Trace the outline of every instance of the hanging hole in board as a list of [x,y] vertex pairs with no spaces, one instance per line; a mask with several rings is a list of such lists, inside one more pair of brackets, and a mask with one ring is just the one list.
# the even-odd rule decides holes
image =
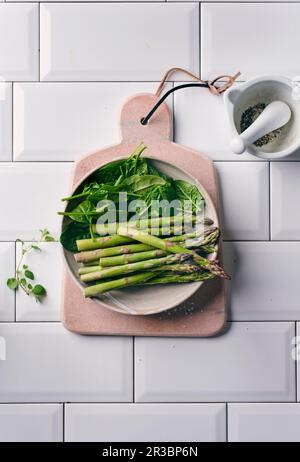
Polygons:
[[141,125],[145,126],[148,125],[148,121],[145,122],[145,117],[142,117],[140,120]]

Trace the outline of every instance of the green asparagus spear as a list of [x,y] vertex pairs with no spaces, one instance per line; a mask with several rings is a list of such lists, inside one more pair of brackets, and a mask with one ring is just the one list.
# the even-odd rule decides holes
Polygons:
[[105,268],[91,273],[81,275],[80,279],[84,282],[89,282],[112,277],[118,276],[124,274],[133,272],[151,270],[151,268],[158,266],[181,262],[185,260],[189,257],[187,254],[179,254],[175,255],[169,255],[165,257],[127,264],[114,267]]
[[[198,218],[194,215],[177,215],[173,217],[166,217],[150,218],[137,220],[133,220],[129,222],[122,223],[122,225],[128,226],[139,229],[163,228],[169,228],[174,225],[179,225],[181,226],[195,223]],[[93,225],[93,231],[100,235],[112,234],[117,234],[119,223],[110,223],[106,224],[97,224]],[[212,220],[205,218],[205,223],[212,224]]]
[[189,263],[177,263],[179,264],[165,265],[164,265],[160,267],[156,267],[152,270],[150,271],[155,271],[156,273],[163,272],[167,272],[183,274],[189,274],[200,273],[202,272],[201,268],[197,265],[196,265]]
[[153,250],[153,247],[138,243],[139,244],[130,244],[121,246],[117,246],[108,248],[98,249],[90,251],[81,252],[74,255],[77,262],[87,263],[92,260],[99,260],[99,258],[104,258],[119,255],[136,253],[137,252],[142,252],[150,250]]
[[177,245],[169,240],[163,240],[155,236],[150,235],[140,230],[129,228],[124,226],[120,226],[118,232],[122,236],[131,238],[148,245],[176,254],[187,253],[193,256],[194,261],[198,264],[203,268],[218,276],[223,278],[230,279],[230,278],[225,272],[218,264],[203,257],[199,255],[193,250],[187,249],[181,246]]
[[[123,244],[133,244],[134,241],[128,238],[124,238],[114,234],[109,235],[96,238],[84,239],[76,241],[78,251],[90,251],[98,249],[106,249],[112,247],[119,246]],[[169,236],[174,235],[178,236],[185,230],[180,226],[173,227],[163,227],[150,229],[145,231],[154,235],[161,236]]]
[[100,269],[102,268],[98,265],[94,265],[96,266],[84,266],[79,268],[78,270],[78,274],[80,275],[87,274],[93,272],[102,270]]
[[[137,244],[131,244],[105,248],[82,252],[74,255],[77,262],[86,263],[90,261],[112,256],[146,251],[155,249],[154,247],[144,244],[139,243]],[[167,239],[173,242],[177,242],[178,244],[188,248],[193,247],[203,247],[210,243],[214,242],[218,239],[219,233],[219,228],[211,228],[206,230],[198,236],[197,233],[186,234],[173,236]],[[209,253],[214,251],[210,249]]]
[[99,295],[112,290],[134,285],[138,284],[142,282],[145,282],[155,276],[155,273],[149,272],[143,272],[137,274],[105,282],[90,286],[84,289],[84,297],[91,297]]
[[78,250],[81,251],[97,249],[101,248],[112,247],[123,244],[128,244],[126,243],[132,242],[132,239],[122,237],[118,235],[112,235],[110,236],[106,236],[98,238],[90,239],[85,239],[77,240],[76,242]]
[[171,274],[166,273],[152,278],[145,282],[146,285],[167,284],[172,283],[178,283],[197,282],[212,279],[215,277],[212,273],[208,272],[203,272],[203,273],[181,274]]
[[117,266],[135,262],[144,261],[155,258],[160,257],[166,256],[168,253],[159,249],[150,250],[145,252],[141,252],[130,254],[126,254],[112,257],[100,258],[100,267],[106,267]]

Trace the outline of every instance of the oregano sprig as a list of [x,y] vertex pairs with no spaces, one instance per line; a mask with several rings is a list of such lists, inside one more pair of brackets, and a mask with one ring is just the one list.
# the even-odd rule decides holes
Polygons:
[[20,239],[15,240],[21,244],[21,255],[16,268],[15,276],[7,280],[7,286],[12,290],[16,290],[19,288],[25,292],[29,296],[33,296],[38,303],[45,297],[47,293],[45,287],[40,284],[35,284],[35,275],[27,265],[23,263],[25,257],[29,252],[34,251],[42,251],[40,244],[44,242],[54,242],[55,238],[51,236],[50,232],[46,229],[40,229],[40,236],[38,241],[33,243],[27,244]]

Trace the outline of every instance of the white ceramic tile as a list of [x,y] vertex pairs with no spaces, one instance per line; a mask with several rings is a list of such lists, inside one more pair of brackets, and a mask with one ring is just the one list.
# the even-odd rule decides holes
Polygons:
[[230,404],[228,407],[228,440],[231,442],[300,442],[300,404],[290,403],[286,404],[278,403],[270,404]]
[[[50,242],[52,243],[44,243],[40,244],[41,252],[37,250],[33,250],[27,255],[23,261],[33,272],[36,278],[34,282],[42,284],[47,289],[47,296],[39,303],[36,302],[34,297],[28,296],[21,290],[17,290],[16,301],[16,321],[60,321],[60,315],[61,290],[62,282],[62,251],[59,243]],[[17,262],[19,261],[21,250],[21,244],[17,243]]]
[[217,402],[224,401],[290,401],[295,400],[295,364],[290,354],[291,342],[294,332],[294,323],[232,323],[228,332],[224,335],[211,339],[137,338],[135,350],[136,392],[136,400],[142,402],[171,402],[182,401],[191,402],[200,401],[204,402],[211,401]]
[[226,438],[226,411],[225,404],[145,404],[87,404],[67,404],[65,412],[65,423],[66,441],[77,442],[97,442],[104,441],[135,442],[139,441],[166,442],[187,441],[224,442]]
[[14,159],[24,161],[66,161],[73,160],[86,153],[117,143],[120,137],[119,122],[121,107],[127,99],[137,93],[144,92],[153,93],[158,84],[134,83],[44,83],[37,84],[15,84],[14,89]]
[[41,4],[41,79],[46,80],[134,80],[159,80],[166,70],[177,65],[199,73],[199,4],[136,3],[108,4],[75,4]]
[[10,161],[12,158],[12,84],[8,83],[0,83],[0,161]]
[[204,3],[201,7],[201,61],[202,79],[210,78],[222,74],[233,74],[239,69],[242,73],[240,80],[246,80],[260,75],[277,74],[292,77],[299,75],[299,68],[296,57],[300,46],[300,36],[298,32],[298,27],[300,15],[300,5],[285,3],[249,3],[243,4],[235,3]]
[[62,209],[62,204],[60,200],[69,191],[70,175],[72,164],[68,163],[0,163],[0,164],[0,197],[10,199],[2,201],[2,215],[6,219],[1,221],[0,234],[0,239],[5,240],[14,240],[18,238],[26,240],[36,240],[40,228],[46,228],[57,237],[59,236],[60,226],[60,218],[56,212]]
[[0,3],[0,74],[1,80],[38,80],[39,44],[38,33],[38,4],[32,3],[14,4],[4,3]]
[[252,162],[216,162],[215,164],[218,174],[220,191],[223,238],[233,240],[269,240],[269,167],[268,163]]
[[68,331],[59,323],[7,323],[0,325],[0,336],[6,341],[6,361],[0,361],[0,402],[53,402],[57,401],[90,402],[102,401],[127,402],[132,400],[132,339],[123,337],[107,337],[85,336],[74,334]]
[[59,404],[0,404],[0,442],[63,442],[63,406]]
[[0,282],[1,280],[0,289],[0,321],[14,321],[15,315],[15,294],[12,290],[7,287],[6,283],[7,279],[14,276],[15,260],[15,247],[14,243],[8,243],[0,242]]
[[249,154],[237,155],[232,152],[230,148],[231,133],[223,101],[223,96],[216,96],[211,94],[207,89],[203,88],[192,87],[179,90],[174,93],[175,134],[175,141],[179,143],[193,148],[201,152],[214,160],[232,160],[236,161],[253,160],[258,160],[258,158]]
[[244,321],[268,321],[283,321],[300,319],[299,293],[299,275],[300,243],[288,242],[226,242],[224,246],[224,257],[226,270],[231,274],[232,278],[227,287],[227,302],[230,315],[233,320]]
[[300,240],[300,216],[297,211],[298,207],[297,204],[300,193],[300,184],[299,180],[300,170],[300,164],[295,162],[287,163],[279,162],[271,164],[271,235],[273,240]]

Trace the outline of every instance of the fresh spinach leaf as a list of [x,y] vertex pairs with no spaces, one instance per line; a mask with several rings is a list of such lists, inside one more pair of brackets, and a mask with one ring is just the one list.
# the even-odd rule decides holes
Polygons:
[[78,251],[76,243],[76,240],[90,238],[90,231],[89,224],[80,223],[71,221],[65,226],[63,231],[60,237],[60,241],[64,248],[74,253]]
[[154,175],[143,175],[145,176],[137,175],[133,175],[124,180],[125,181],[121,184],[121,188],[124,187],[128,187],[134,192],[140,192],[144,190],[153,186],[163,185],[167,182],[162,178]]
[[190,201],[192,205],[192,209],[193,213],[196,213],[203,209],[204,203],[204,199],[198,188],[194,185],[184,180],[175,180],[174,183],[178,198],[184,205],[184,201]]

